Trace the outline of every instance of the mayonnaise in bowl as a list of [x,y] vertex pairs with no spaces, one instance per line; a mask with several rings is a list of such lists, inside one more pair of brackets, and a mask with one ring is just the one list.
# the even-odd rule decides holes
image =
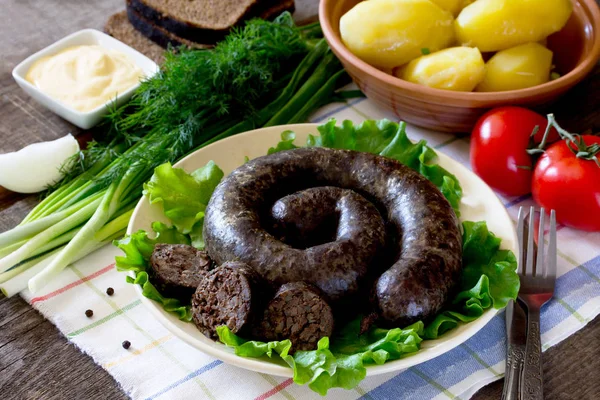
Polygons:
[[117,95],[124,92],[138,83],[144,76],[142,69],[126,54],[117,50],[106,48],[99,45],[82,45],[67,48],[53,55],[40,58],[29,69],[25,78],[41,91],[80,112],[88,112],[115,99]]

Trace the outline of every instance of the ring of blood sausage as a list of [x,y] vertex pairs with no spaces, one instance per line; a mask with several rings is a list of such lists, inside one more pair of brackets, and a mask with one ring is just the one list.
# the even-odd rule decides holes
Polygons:
[[[206,209],[203,233],[208,254],[218,265],[233,260],[246,263],[275,288],[287,283],[303,281],[317,287],[334,308],[347,297],[355,295],[366,285],[371,285],[371,305],[382,322],[388,325],[401,326],[434,316],[447,301],[458,280],[462,262],[462,242],[459,222],[450,204],[433,184],[415,171],[392,159],[363,152],[322,148],[300,148],[257,158],[236,169],[218,185]],[[381,267],[381,259],[387,260],[390,264]]]

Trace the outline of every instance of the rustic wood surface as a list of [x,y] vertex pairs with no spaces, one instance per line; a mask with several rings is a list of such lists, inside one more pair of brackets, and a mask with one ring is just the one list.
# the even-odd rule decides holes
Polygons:
[[[2,0],[0,4],[0,135],[0,153],[19,149],[29,143],[61,137],[69,132],[80,134],[79,130],[34,102],[15,84],[11,76],[11,69],[27,56],[74,31],[90,27],[101,29],[108,16],[124,7],[123,0],[46,0],[42,1]],[[55,327],[19,297],[0,298],[0,393],[3,399],[123,399],[127,398],[110,375],[67,341]],[[544,353],[544,371],[547,399],[600,399],[600,319],[598,318],[582,330]],[[589,78],[575,89],[554,108],[562,123],[574,131],[591,127],[600,131],[600,66]],[[15,226],[36,203],[35,196],[18,195],[0,187],[0,232]],[[472,398],[477,400],[500,399],[502,384],[500,380],[484,388]],[[314,15],[318,0],[297,0],[298,8],[303,17]]]

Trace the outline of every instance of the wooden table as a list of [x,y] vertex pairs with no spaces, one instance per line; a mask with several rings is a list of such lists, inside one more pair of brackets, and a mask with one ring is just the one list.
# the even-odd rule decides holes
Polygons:
[[[101,29],[108,16],[124,7],[122,0],[48,0],[33,2],[18,0],[3,0],[0,10],[0,153],[16,150],[32,142],[57,138],[71,132],[77,135],[80,131],[51,112],[34,103],[12,80],[11,71],[16,64],[34,52],[76,30],[91,27]],[[127,399],[110,375],[67,341],[55,327],[19,297],[0,298],[0,395],[4,399]],[[600,399],[600,317],[586,327],[543,354],[547,399]],[[553,109],[563,124],[574,131],[591,127],[600,130],[600,66],[589,78],[581,84]],[[36,203],[36,197],[21,195],[6,191],[0,187],[0,232],[15,226]],[[474,399],[500,399],[502,380],[487,386],[475,395]],[[299,10],[305,17],[314,12],[317,0],[297,0]]]

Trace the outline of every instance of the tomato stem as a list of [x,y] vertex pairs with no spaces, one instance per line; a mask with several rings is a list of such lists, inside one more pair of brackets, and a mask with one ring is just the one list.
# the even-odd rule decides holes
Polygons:
[[543,150],[545,147],[546,146],[549,135],[551,129],[551,125],[549,124],[547,124],[542,140],[537,148]]
[[[588,146],[580,134],[573,134],[567,131],[558,125],[553,114],[547,114],[548,124],[544,137],[544,141],[549,130],[552,126],[556,129],[560,136],[566,143],[569,149],[579,158],[595,162],[600,168],[600,160],[598,160],[597,156],[600,152],[600,145],[595,143]],[[537,147],[541,149],[541,144]],[[534,151],[538,149],[530,149]]]
[[543,135],[542,140],[538,146],[535,146],[534,136],[538,133],[540,128],[538,124],[535,126],[530,136],[530,144],[528,149],[526,150],[529,155],[533,155],[542,154],[546,146],[549,134],[551,127],[549,123],[545,130]]

